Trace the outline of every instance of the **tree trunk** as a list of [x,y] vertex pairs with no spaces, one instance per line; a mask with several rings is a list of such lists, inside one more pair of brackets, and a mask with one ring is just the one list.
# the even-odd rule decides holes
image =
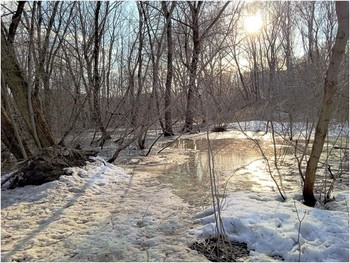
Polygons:
[[[99,68],[99,58],[100,46],[101,38],[102,34],[100,34],[99,25],[99,20],[101,5],[101,1],[97,1],[96,5],[94,23],[94,44],[93,57],[94,61],[93,76],[93,118],[95,123],[99,128],[102,134],[100,141],[100,146],[102,146],[106,140],[110,138],[103,124],[101,115],[100,98],[100,92],[101,84],[99,71],[98,66]],[[104,29],[102,27],[101,31]]]
[[171,10],[168,11],[166,2],[162,2],[162,7],[166,21],[167,46],[167,71],[165,91],[165,101],[164,105],[165,109],[165,125],[164,136],[173,136],[174,134],[172,128],[172,120],[171,99],[171,89],[173,73],[173,67],[172,63],[173,57],[173,48],[172,31],[171,14],[177,2],[172,2]]
[[[1,37],[1,69],[3,73],[3,77],[5,82],[9,87],[12,93],[17,104],[18,108],[26,123],[27,127],[31,127],[31,113],[28,106],[28,84],[20,68],[16,57],[15,56],[15,51],[11,42],[6,40],[5,31],[2,28]],[[35,127],[42,147],[47,147],[51,146],[55,144],[49,125],[45,119],[38,99],[32,97],[33,114],[35,119],[36,127]],[[32,137],[34,133],[33,128],[31,130]]]
[[[141,5],[143,13],[144,13],[144,18],[147,29],[147,34],[149,39],[149,43],[151,48],[151,55],[150,53],[152,64],[152,92],[150,98],[149,108],[149,112],[151,112],[152,108],[152,103],[156,104],[155,105],[156,113],[158,115],[159,123],[164,135],[165,135],[165,126],[162,119],[162,115],[160,112],[160,107],[158,91],[160,87],[159,82],[159,64],[162,53],[163,38],[163,32],[159,40],[160,41],[154,41],[154,38],[152,38],[151,33],[152,31],[150,27],[150,22],[148,21],[148,17],[143,6],[144,5]],[[173,2],[173,6],[175,7],[176,3],[177,2]],[[155,42],[159,42],[157,43],[159,44],[155,45]],[[154,46],[158,47],[154,50]],[[147,124],[149,121],[148,119]],[[163,1],[162,4],[163,6]]]
[[192,2],[187,2],[189,6],[191,11],[192,21],[191,27],[192,31],[192,38],[193,46],[191,63],[189,67],[189,81],[187,97],[187,106],[185,114],[185,124],[183,128],[183,132],[191,132],[193,129],[195,106],[194,95],[199,94],[196,85],[197,76],[198,72],[197,72],[199,57],[201,50],[201,44],[203,40],[210,30],[215,24],[219,19],[227,6],[230,2],[226,2],[220,10],[217,15],[205,29],[204,29],[202,34],[200,35],[199,29],[200,25],[199,20],[199,16],[201,8],[204,2],[202,1],[198,1]]
[[334,97],[337,91],[337,81],[340,68],[349,36],[349,3],[346,1],[336,1],[336,11],[338,19],[338,29],[334,46],[333,46],[329,64],[325,79],[324,88],[324,93],[321,105],[318,122],[316,128],[314,142],[312,148],[311,155],[308,161],[306,170],[304,187],[303,191],[304,201],[307,206],[314,206],[316,202],[313,192],[314,187],[316,170],[320,157],[328,130],[328,126],[331,119],[333,108]]
[[[131,124],[134,128],[139,126],[140,119],[140,98],[142,91],[143,87],[142,72],[143,58],[142,53],[143,55],[144,35],[144,30],[143,32],[144,23],[142,13],[142,4],[137,2],[138,16],[139,17],[137,38],[132,45],[130,51],[130,55],[128,60],[129,82],[129,88],[131,111]],[[138,39],[137,57],[135,65],[133,65],[132,56],[133,50],[136,45]],[[137,90],[135,95],[135,73],[137,69],[137,76],[136,74],[137,84]]]
[[[43,109],[44,115],[47,121],[50,122],[52,115],[51,110],[51,101],[52,93],[50,89],[50,74],[49,70],[44,68],[47,62],[48,64],[52,58],[53,60],[52,52],[50,55],[49,48],[50,38],[50,34],[52,31],[58,9],[60,3],[58,0],[54,5],[46,30],[46,33],[42,44],[42,48],[40,41],[38,44],[39,48],[38,55],[38,61],[36,66],[37,70],[34,81],[35,85],[35,96],[39,95],[38,94],[40,80],[42,81],[44,94],[43,101]],[[39,6],[40,10],[39,11],[41,14],[41,3]],[[30,43],[33,45],[35,43]],[[41,34],[41,30],[39,33]],[[34,57],[34,52],[33,55]]]
[[1,139],[2,141],[17,160],[20,160],[27,157],[27,156],[31,154],[29,149],[27,145],[23,139],[20,143],[17,138],[15,128],[12,123],[6,111],[2,105],[1,107]]
[[200,45],[199,22],[199,14],[200,8],[203,2],[199,1],[199,2],[193,4],[189,3],[191,9],[192,17],[192,39],[193,45],[192,58],[189,70],[189,83],[187,97],[187,105],[185,117],[185,124],[182,130],[186,132],[190,132],[193,130],[194,112],[195,105],[194,104],[194,98],[196,86],[196,82],[198,62],[199,56],[201,49]]
[[12,18],[12,20],[9,28],[8,37],[7,42],[8,40],[9,45],[13,45],[14,40],[16,33],[17,28],[20,21],[21,21],[21,17],[23,12],[26,1],[18,1],[18,4],[16,12]]

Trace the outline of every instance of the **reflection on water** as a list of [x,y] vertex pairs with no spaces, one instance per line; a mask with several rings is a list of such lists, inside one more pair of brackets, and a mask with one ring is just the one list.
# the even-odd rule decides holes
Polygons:
[[[268,191],[278,191],[266,168],[266,164],[257,148],[253,142],[247,139],[234,139],[219,139],[211,140],[211,146],[214,156],[214,170],[221,195],[222,193],[236,191],[257,191],[261,192]],[[159,178],[162,183],[171,184],[177,194],[186,200],[191,204],[197,206],[206,206],[211,203],[210,188],[210,178],[208,172],[208,144],[206,139],[199,139],[195,140],[189,139],[181,139],[171,145],[172,147],[181,149],[186,151],[189,157],[189,162],[179,165],[175,168],[167,170],[164,175]],[[286,191],[300,189],[300,176],[295,173],[290,173],[283,178],[284,188]],[[272,156],[272,147],[261,141],[265,153],[268,157]],[[288,157],[292,162],[294,157],[290,156]],[[277,182],[279,177],[275,175]]]

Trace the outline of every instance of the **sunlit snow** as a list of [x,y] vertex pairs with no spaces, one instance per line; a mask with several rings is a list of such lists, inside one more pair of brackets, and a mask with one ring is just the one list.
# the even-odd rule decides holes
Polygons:
[[[226,233],[230,240],[235,240],[248,243],[248,248],[252,249],[249,261],[272,261],[274,257],[278,257],[282,258],[286,261],[298,261],[299,255],[299,242],[301,247],[300,261],[343,261],[348,262],[349,258],[349,231],[347,191],[339,193],[335,198],[339,206],[340,211],[332,211],[315,208],[306,207],[296,200],[300,200],[301,196],[296,195],[283,202],[280,197],[274,194],[262,194],[243,192],[236,192],[229,195],[224,202],[223,211],[222,215]],[[189,236],[197,236],[201,238],[206,238],[215,234],[215,221],[213,213],[213,209],[209,209],[196,214],[196,222],[204,226],[188,232]],[[299,227],[298,212],[301,220],[305,212],[305,217],[301,224],[301,229],[300,234],[298,231]],[[298,244],[298,234],[300,239]]]
[[59,180],[38,186],[30,186],[2,191],[1,227],[2,249],[1,261],[137,261],[202,261],[207,259],[187,247],[186,238],[183,233],[189,228],[192,222],[187,206],[167,188],[150,181],[144,176],[127,174],[123,169],[110,164],[104,164],[98,161],[88,164],[82,168],[70,168],[66,171],[73,174],[61,176]]

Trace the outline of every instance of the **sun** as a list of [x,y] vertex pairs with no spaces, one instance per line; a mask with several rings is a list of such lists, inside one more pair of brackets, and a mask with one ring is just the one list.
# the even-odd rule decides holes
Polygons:
[[244,21],[244,25],[246,32],[251,34],[259,32],[263,25],[263,20],[262,16],[260,12],[257,12],[256,14],[250,15],[247,16]]

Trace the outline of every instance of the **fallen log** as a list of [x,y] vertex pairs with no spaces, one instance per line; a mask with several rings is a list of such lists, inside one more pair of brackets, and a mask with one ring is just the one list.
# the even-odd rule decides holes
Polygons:
[[[86,165],[86,161],[93,161],[88,158],[91,156],[96,156],[98,152],[93,150],[83,150],[64,147],[56,145],[56,146],[43,149],[40,153],[29,158],[24,161],[22,161],[14,175],[10,179],[9,188],[12,189],[18,187],[22,187],[26,185],[39,185],[56,180],[62,175],[65,174],[64,168],[71,167],[82,166]],[[3,185],[6,182],[2,182]]]

